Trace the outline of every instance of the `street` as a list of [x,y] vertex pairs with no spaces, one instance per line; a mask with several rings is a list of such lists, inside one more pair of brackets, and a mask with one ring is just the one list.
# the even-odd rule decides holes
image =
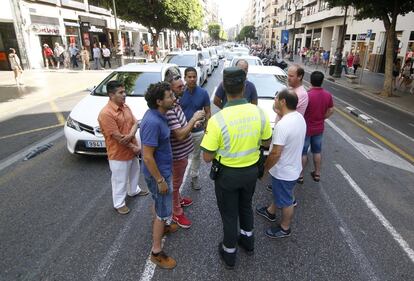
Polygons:
[[[326,80],[323,86],[333,94],[336,110],[334,114],[326,123],[324,138],[321,182],[315,183],[311,178],[312,165],[308,165],[303,185],[297,185],[295,191],[297,202],[291,237],[278,240],[267,239],[263,231],[273,224],[255,214],[255,254],[251,257],[239,250],[235,271],[226,270],[219,259],[217,247],[222,237],[222,224],[217,207],[213,183],[208,176],[210,165],[203,162],[200,173],[201,191],[192,190],[187,177],[182,187],[182,193],[191,197],[195,203],[186,209],[186,213],[193,222],[191,229],[182,229],[166,237],[164,243],[165,251],[177,260],[177,267],[171,271],[159,269],[149,260],[152,230],[151,197],[127,198],[131,213],[121,217],[112,208],[110,172],[106,158],[70,154],[67,150],[62,123],[79,100],[87,94],[83,89],[93,86],[109,73],[90,72],[82,75],[74,90],[53,88],[56,98],[50,98],[23,106],[21,110],[0,116],[0,264],[0,280],[254,280],[414,280],[414,115],[405,113]],[[271,203],[271,193],[264,188],[267,182],[258,181],[252,207]],[[222,80],[223,61],[204,86],[213,99],[214,90]],[[374,118],[372,124],[365,123],[346,111],[349,105]],[[24,162],[24,157],[37,146],[48,143],[54,145]],[[25,102],[5,99],[9,108]],[[64,72],[55,83],[64,83]],[[305,87],[309,86],[309,73],[305,77]],[[143,175],[139,185],[145,186]],[[213,105],[213,114],[218,109]]]

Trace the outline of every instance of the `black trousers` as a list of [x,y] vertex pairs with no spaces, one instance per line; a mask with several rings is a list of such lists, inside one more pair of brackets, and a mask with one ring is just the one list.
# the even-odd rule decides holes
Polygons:
[[241,230],[248,231],[252,231],[254,222],[253,218],[252,199],[255,189],[257,179],[258,169],[256,165],[244,168],[238,168],[222,167],[217,179],[215,181],[215,192],[218,206],[222,220],[224,237],[223,242],[224,246],[228,248],[235,248],[239,237],[238,224],[239,222]]
[[103,57],[104,64],[103,65],[104,69],[106,67],[106,63],[108,63],[109,67],[110,68],[111,68],[110,57]]

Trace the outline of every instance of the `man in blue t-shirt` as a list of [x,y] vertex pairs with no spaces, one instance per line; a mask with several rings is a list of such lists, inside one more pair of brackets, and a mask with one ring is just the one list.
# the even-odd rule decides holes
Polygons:
[[162,268],[171,269],[176,266],[176,261],[172,258],[166,255],[162,250],[162,238],[164,234],[175,232],[178,227],[176,224],[167,225],[171,222],[172,214],[172,156],[172,151],[170,141],[170,131],[166,115],[167,111],[172,109],[174,104],[174,95],[168,83],[164,82],[159,82],[148,87],[145,97],[149,108],[144,115],[141,124],[140,132],[144,165],[143,171],[148,188],[152,195],[154,202],[155,216],[153,226],[153,241],[151,255],[151,261]]
[[[251,82],[247,80],[245,80],[244,94],[244,98],[250,103],[257,105],[257,91],[255,85]],[[214,99],[214,103],[218,108],[222,109],[227,102],[227,99],[226,94],[224,90],[223,83],[220,83],[215,93]],[[243,69],[246,73],[247,76],[248,70],[248,63],[245,59],[241,59],[236,62],[236,67]]]
[[197,111],[204,110],[205,114],[204,126],[201,126],[192,130],[192,135],[194,147],[194,150],[191,157],[191,166],[190,170],[191,182],[192,189],[198,190],[201,188],[198,183],[198,179],[200,164],[200,153],[201,155],[200,145],[204,135],[204,131],[208,121],[211,116],[210,98],[206,90],[197,85],[197,73],[196,69],[192,67],[188,67],[185,71],[184,76],[186,83],[186,88],[182,97],[180,100],[180,104],[187,120],[190,120]]

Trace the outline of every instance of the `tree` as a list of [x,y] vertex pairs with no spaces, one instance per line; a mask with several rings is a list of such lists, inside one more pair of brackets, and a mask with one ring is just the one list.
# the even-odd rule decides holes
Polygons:
[[255,37],[255,33],[256,31],[254,26],[250,25],[248,26],[244,26],[241,30],[238,36],[239,41],[244,41],[246,39],[254,39]]
[[392,96],[392,74],[394,58],[394,47],[396,43],[396,31],[397,17],[414,11],[414,0],[378,0],[374,1],[358,0],[327,0],[327,1],[331,7],[340,6],[353,6],[357,12],[355,18],[359,20],[368,18],[373,19],[377,19],[382,20],[386,31],[386,45],[387,47],[385,53],[385,73],[384,86],[381,95],[387,97]]
[[220,37],[221,27],[218,23],[212,23],[208,25],[208,33],[211,39],[215,41],[219,41]]
[[164,0],[165,4],[168,10],[172,11],[172,20],[170,24],[170,28],[176,30],[178,35],[181,30],[184,34],[189,45],[190,43],[190,35],[194,30],[202,28],[203,18],[202,8],[198,0],[188,0],[184,1],[168,0]]
[[[130,21],[139,23],[147,27],[152,39],[154,53],[153,54],[153,59],[156,59],[158,45],[159,33],[170,26],[176,16],[176,11],[180,8],[174,9],[184,1],[176,1],[173,3],[169,3],[173,1],[141,0],[115,0],[118,17],[126,21]],[[112,0],[104,0],[105,5],[112,10]]]

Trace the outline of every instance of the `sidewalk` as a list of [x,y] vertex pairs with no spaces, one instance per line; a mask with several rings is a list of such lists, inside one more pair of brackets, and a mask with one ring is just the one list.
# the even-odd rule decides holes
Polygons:
[[[383,97],[379,95],[383,87],[384,79],[384,74],[380,73],[373,73],[368,70],[364,70],[361,84],[355,84],[348,82],[343,72],[340,78],[334,78],[329,75],[329,68],[325,70],[323,66],[317,66],[313,65],[309,66],[304,66],[299,56],[294,56],[294,62],[304,67],[306,72],[310,73],[316,70],[324,72],[326,79],[340,85],[354,90],[360,94],[378,101],[405,112],[414,116],[414,94],[409,93],[409,90],[404,92],[400,90],[398,90],[394,93],[395,97]],[[356,82],[358,83],[359,79],[359,75],[361,75],[361,71],[359,68],[356,74],[358,77]],[[288,59],[284,59],[289,64],[293,64]]]

